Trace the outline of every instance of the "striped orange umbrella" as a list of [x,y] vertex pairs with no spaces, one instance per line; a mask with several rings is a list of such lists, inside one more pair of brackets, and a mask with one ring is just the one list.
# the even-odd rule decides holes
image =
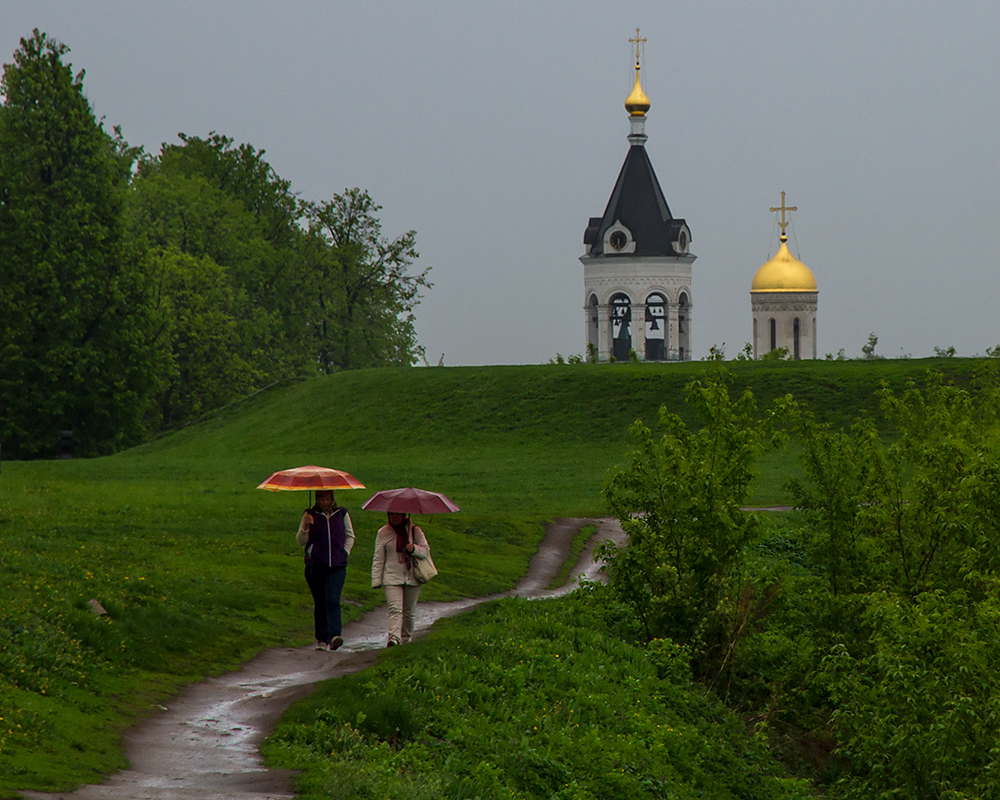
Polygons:
[[275,472],[256,488],[272,491],[293,491],[350,489],[365,488],[363,484],[347,472],[313,465],[309,465]]

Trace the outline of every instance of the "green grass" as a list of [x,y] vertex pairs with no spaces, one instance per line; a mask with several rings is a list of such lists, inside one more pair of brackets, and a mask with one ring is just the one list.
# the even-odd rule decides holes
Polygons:
[[[294,533],[305,499],[301,494],[259,492],[253,487],[275,470],[312,463],[349,470],[369,488],[337,495],[352,513],[358,537],[345,590],[347,619],[383,602],[367,580],[374,534],[385,516],[358,510],[369,491],[412,485],[445,492],[463,508],[462,513],[422,519],[442,575],[424,590],[427,600],[481,595],[508,589],[521,576],[549,518],[604,515],[600,493],[606,472],[623,459],[629,426],[638,417],[652,423],[661,404],[697,424],[682,398],[683,385],[709,365],[688,363],[371,370],[339,374],[264,392],[177,433],[111,457],[89,460],[3,463],[0,482],[0,796],[11,796],[16,788],[62,789],[121,767],[120,731],[186,682],[233,667],[268,645],[306,642],[310,637],[309,601]],[[935,366],[964,381],[973,367],[967,359],[915,361],[732,364],[738,387],[751,386],[763,406],[788,391],[809,402],[818,417],[840,424],[875,408],[872,393],[883,378],[898,386]],[[795,470],[794,453],[778,453],[764,461],[753,502],[767,506],[788,502],[782,484]],[[111,613],[97,619],[86,608],[94,597]]]
[[674,644],[662,641],[645,650],[620,639],[606,592],[593,596],[544,601],[502,600],[478,608],[459,618],[442,620],[424,640],[384,653],[376,668],[325,684],[319,693],[293,708],[263,749],[270,765],[304,771],[296,787],[306,798],[390,797],[412,799],[483,798],[590,800],[598,798],[753,798],[773,800],[810,797],[805,784],[784,777],[761,744],[750,740],[742,723],[689,678],[685,655]]

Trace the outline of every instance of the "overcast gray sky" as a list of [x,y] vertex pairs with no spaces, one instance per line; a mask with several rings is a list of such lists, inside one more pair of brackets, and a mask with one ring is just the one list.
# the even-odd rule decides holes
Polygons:
[[181,132],[203,136],[214,130],[265,150],[271,165],[306,199],[321,200],[354,185],[367,189],[380,205],[387,236],[415,228],[421,265],[431,267],[432,287],[417,310],[417,330],[430,362],[451,365],[534,363],[584,351],[582,239],[588,218],[602,214],[627,150],[628,120],[623,104],[635,78],[629,40],[639,26],[646,42],[642,85],[650,99],[646,146],[674,216],[686,218],[693,235],[693,352],[696,359],[723,342],[730,358],[751,338],[750,281],[778,246],[774,214],[782,189],[798,210],[789,229],[791,250],[815,272],[819,289],[818,350],[857,357],[872,331],[884,356],[930,356],[937,345],[970,356],[1000,342],[1000,4],[993,0],[845,0],[841,2],[538,2],[333,2],[0,0],[0,55],[7,64],[20,39],[37,26],[72,49],[67,60],[86,71],[85,92],[107,127],[120,123],[126,140],[154,152]]

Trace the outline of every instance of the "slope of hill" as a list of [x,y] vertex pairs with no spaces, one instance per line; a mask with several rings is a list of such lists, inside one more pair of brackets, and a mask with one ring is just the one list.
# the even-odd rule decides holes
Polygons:
[[[507,589],[522,575],[547,519],[603,515],[600,489],[606,471],[621,460],[628,445],[627,428],[637,417],[652,423],[661,404],[696,423],[682,399],[683,384],[714,364],[565,365],[359,371],[273,388],[172,435],[105,459],[4,463],[0,475],[0,571],[0,776],[0,788],[53,785],[45,780],[86,781],[121,764],[116,732],[184,682],[233,666],[269,644],[308,639],[310,623],[294,532],[305,498],[257,491],[256,485],[275,470],[313,462],[347,470],[361,478],[371,491],[411,484],[446,492],[464,511],[420,521],[432,539],[442,577],[427,588],[428,599],[480,596]],[[735,389],[751,386],[762,406],[788,392],[809,403],[819,417],[839,424],[875,407],[873,393],[883,378],[899,386],[934,366],[963,381],[972,371],[972,361],[946,359],[933,361],[726,363],[735,374]],[[340,492],[359,533],[347,584],[348,616],[382,603],[367,581],[373,535],[385,516],[357,510],[368,492]],[[795,468],[793,458],[766,463],[759,503],[782,502],[781,475]],[[110,615],[94,618],[87,605],[98,598]]]
[[[355,472],[376,488],[414,483],[461,495],[467,510],[485,514],[512,507],[542,514],[591,515],[602,511],[598,496],[604,471],[622,459],[629,425],[638,418],[653,424],[661,405],[697,425],[682,396],[685,383],[717,364],[693,362],[678,364],[559,365],[413,369],[381,369],[349,372],[270,390],[214,414],[201,424],[103,461],[98,471],[110,477],[131,474],[134,465],[163,477],[199,476],[212,481],[226,477],[243,487],[274,470],[304,463],[324,463]],[[729,362],[722,365],[735,376],[733,392],[751,388],[761,407],[788,393],[809,406],[819,418],[840,426],[877,409],[875,393],[883,380],[901,388],[909,379],[920,381],[928,369],[938,369],[957,381],[966,380],[975,361],[960,359],[820,362]]]

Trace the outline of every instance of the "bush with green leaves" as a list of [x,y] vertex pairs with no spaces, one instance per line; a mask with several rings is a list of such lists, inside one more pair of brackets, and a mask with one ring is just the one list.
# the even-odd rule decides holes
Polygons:
[[[901,393],[885,386],[878,392],[887,435],[879,435],[873,419],[858,419],[848,433],[817,424],[806,414],[799,415],[797,425],[803,456],[804,477],[790,485],[806,518],[802,536],[813,567],[826,577],[828,607],[847,612],[826,622],[825,647],[815,649],[811,681],[829,695],[818,702],[828,707],[844,774],[838,784],[845,797],[884,800],[900,797],[973,798],[998,796],[1000,700],[991,687],[1000,655],[1000,553],[996,535],[1000,522],[1000,384],[994,365],[983,364],[967,387],[956,386],[932,371],[921,385],[911,380]],[[813,632],[824,600],[822,593],[811,600]]]
[[[625,549],[605,548],[613,592],[644,622],[646,636],[668,636],[691,647],[693,671],[749,721],[766,724],[769,738],[790,762],[852,798],[995,797],[997,702],[989,684],[1000,655],[998,597],[1000,587],[1000,381],[992,364],[983,364],[960,386],[935,371],[896,390],[885,383],[876,393],[879,415],[858,416],[849,428],[815,420],[804,404],[780,400],[771,416],[757,410],[749,393],[735,403],[728,398],[722,378],[707,378],[688,389],[707,424],[694,429],[664,410],[658,432],[635,424],[636,449],[625,466],[614,472],[605,493],[631,539]],[[744,506],[755,460],[779,435],[767,426],[782,421],[794,435],[802,460],[802,474],[788,484],[799,509],[790,526],[769,532]]]
[[719,369],[689,382],[684,395],[705,422],[702,428],[692,431],[677,414],[661,408],[656,431],[637,421],[630,429],[635,445],[625,465],[615,470],[605,485],[605,498],[629,538],[626,548],[605,543],[597,553],[606,564],[612,590],[618,598],[632,606],[644,625],[647,638],[665,637],[692,647],[700,677],[725,666],[737,641],[761,610],[764,593],[748,583],[743,569],[747,548],[762,537],[765,529],[759,515],[745,511],[757,458],[784,440],[775,424],[784,401],[761,414],[749,388],[734,400],[729,393],[732,374]]
[[996,685],[996,668],[1000,660],[1000,605],[995,598],[973,602],[965,592],[933,590],[913,598],[882,591],[869,597],[865,621],[872,631],[864,655],[853,655],[847,646],[839,646],[823,661],[823,678],[833,689],[833,722],[840,750],[850,767],[839,784],[841,796],[850,800],[880,800],[900,797],[962,799],[1000,797],[1000,692]]
[[1000,569],[1000,550],[995,533],[1000,525],[1000,382],[994,364],[982,364],[968,389],[946,382],[941,373],[929,372],[922,387],[911,379],[900,394],[885,385],[878,393],[888,435],[881,437],[872,419],[857,419],[849,433],[815,423],[805,411],[797,414],[797,427],[803,455],[803,478],[788,483],[799,507],[805,510],[815,558],[827,567],[832,591],[870,591],[882,589],[913,595],[933,589],[963,589],[984,592]]

